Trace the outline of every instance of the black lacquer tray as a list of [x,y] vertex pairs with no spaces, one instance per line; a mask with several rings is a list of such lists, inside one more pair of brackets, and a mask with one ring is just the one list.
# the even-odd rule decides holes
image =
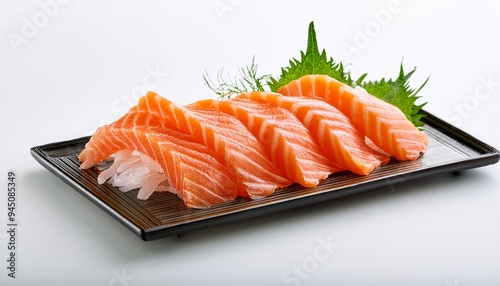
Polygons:
[[266,198],[255,200],[241,198],[203,210],[188,209],[177,196],[169,193],[154,193],[146,202],[136,199],[137,190],[124,193],[108,184],[98,185],[97,180],[98,174],[92,169],[80,171],[77,157],[90,137],[85,137],[62,142],[48,144],[31,148],[31,154],[39,163],[120,222],[144,240],[154,240],[166,236],[179,234],[218,224],[240,220],[305,205],[349,195],[409,180],[439,173],[452,172],[494,164],[499,161],[499,152],[495,149],[455,127],[424,111],[426,115],[424,128],[430,139],[427,152],[416,161],[402,162],[393,162],[381,167],[368,176],[359,176],[349,172],[335,173],[315,188],[308,189],[296,185],[280,190]]

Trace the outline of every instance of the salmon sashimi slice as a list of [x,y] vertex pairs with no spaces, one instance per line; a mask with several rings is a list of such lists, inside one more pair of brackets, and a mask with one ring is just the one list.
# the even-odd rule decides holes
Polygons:
[[210,206],[234,199],[237,191],[236,186],[223,164],[216,159],[216,154],[205,146],[194,141],[192,136],[188,135],[167,127],[166,122],[148,114],[133,112],[129,112],[113,123],[99,128],[93,135],[79,156],[82,169],[86,169],[122,150],[135,150],[148,156],[155,161],[159,163],[168,182],[187,207],[194,208],[206,208]]
[[365,144],[365,136],[358,132],[347,117],[337,109],[320,98],[314,98],[282,96],[281,94],[268,92],[250,92],[241,94],[236,98],[245,98],[264,101],[285,109],[293,113],[311,133],[318,143],[326,157],[333,162],[337,163],[342,169],[348,170],[360,175],[368,175],[376,168],[389,161],[389,157],[374,150]]
[[373,96],[360,87],[353,88],[330,77],[325,75],[306,75],[297,80],[293,81],[277,90],[278,93],[289,96],[320,97],[338,109],[348,117],[359,131],[366,136],[377,146],[384,151],[390,154],[399,160],[416,160],[426,149],[429,141],[427,135],[416,127],[410,122],[399,108]]
[[271,157],[271,161],[284,171],[289,178],[305,187],[315,187],[324,179],[334,172],[339,170],[339,167],[331,162],[325,157],[317,144],[303,124],[290,112],[286,110],[260,100],[237,98],[222,101],[216,100],[201,100],[191,105],[208,108],[214,108],[233,116],[243,123],[247,128],[265,147],[268,154]]
[[265,151],[264,147],[245,127],[242,123],[235,118],[218,110],[177,105],[153,92],[148,92],[145,96],[141,97],[136,108],[139,112],[148,113],[164,119],[173,128],[193,136],[196,140],[217,153],[236,183],[238,196],[254,198],[266,197],[271,194],[277,189],[285,187],[292,183],[278,167],[271,162]]

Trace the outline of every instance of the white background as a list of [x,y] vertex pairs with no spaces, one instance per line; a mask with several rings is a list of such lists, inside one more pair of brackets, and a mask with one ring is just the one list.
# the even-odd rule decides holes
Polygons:
[[[1,144],[0,176],[5,183],[8,170],[15,170],[18,177],[18,266],[16,279],[7,278],[6,183],[0,188],[0,285],[355,285],[500,285],[500,221],[499,164],[468,171],[461,176],[444,175],[398,184],[350,197],[199,231],[182,236],[144,242],[37,163],[28,152],[31,147],[88,135],[101,125],[117,118],[133,104],[144,88],[150,88],[178,103],[188,103],[199,99],[216,97],[203,84],[202,75],[206,70],[214,76],[223,66],[228,73],[248,64],[254,55],[261,72],[277,75],[290,59],[306,48],[307,24],[314,19],[320,48],[325,48],[330,56],[347,63],[355,77],[367,72],[370,79],[396,76],[402,60],[407,70],[417,67],[411,83],[416,87],[430,75],[430,80],[421,93],[429,111],[495,147],[500,147],[499,127],[500,117],[500,1],[250,1],[246,0],[188,1],[26,1],[2,0],[0,4],[0,124]],[[320,241],[333,244],[328,253]]]

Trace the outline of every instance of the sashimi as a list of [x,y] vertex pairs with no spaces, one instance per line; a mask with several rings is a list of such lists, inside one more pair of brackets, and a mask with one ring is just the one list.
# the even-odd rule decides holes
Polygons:
[[271,161],[284,171],[289,178],[305,187],[314,187],[331,174],[340,168],[331,162],[325,157],[317,144],[303,124],[290,112],[263,101],[259,100],[238,98],[223,101],[217,100],[202,100],[189,105],[207,108],[214,108],[235,117],[245,125],[248,129],[265,147],[268,154],[271,158]]
[[245,127],[242,123],[235,118],[218,110],[177,105],[153,92],[148,92],[145,96],[141,97],[136,108],[138,112],[147,113],[165,119],[169,126],[191,135],[198,141],[217,153],[236,183],[238,196],[256,198],[264,197],[271,194],[277,189],[285,187],[292,183],[278,167],[271,162],[265,151],[264,147]]
[[338,164],[342,169],[346,169],[361,175],[368,175],[376,168],[389,161],[389,157],[378,152],[367,146],[365,142],[365,137],[356,130],[349,119],[337,109],[319,98],[313,98],[282,96],[281,94],[268,92],[250,92],[239,95],[236,99],[241,98],[260,100],[288,110],[294,114],[310,132],[317,142],[328,159]]
[[149,114],[135,112],[131,111],[112,124],[100,127],[93,135],[79,156],[82,170],[89,168],[118,152],[124,150],[133,150],[143,153],[159,163],[169,184],[183,200],[186,206],[192,208],[204,208],[236,198],[236,186],[223,164],[216,159],[216,155],[204,145],[194,142],[193,137],[168,127],[165,121]]
[[363,89],[359,87],[354,88],[325,75],[306,75],[278,89],[277,92],[284,95],[291,96],[320,97],[338,109],[348,117],[359,131],[370,139],[373,143],[384,151],[390,154],[399,160],[415,160],[426,150],[428,143],[427,135],[414,126],[398,108],[368,93]]

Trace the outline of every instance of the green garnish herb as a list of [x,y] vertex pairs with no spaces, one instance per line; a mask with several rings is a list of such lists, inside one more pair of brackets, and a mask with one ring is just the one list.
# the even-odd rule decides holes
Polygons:
[[219,99],[229,99],[231,96],[250,91],[265,91],[265,86],[267,86],[267,82],[270,78],[270,75],[266,75],[258,76],[258,66],[255,62],[255,57],[254,57],[250,66],[247,66],[243,68],[238,68],[240,76],[233,79],[226,80],[223,75],[223,69],[218,72],[217,77],[217,84],[214,84],[206,71],[203,77],[204,81],[208,88],[215,92]]
[[218,84],[214,84],[206,72],[203,76],[206,85],[218,95],[219,99],[225,99],[244,92],[255,91],[265,91],[266,86],[273,92],[292,81],[309,74],[318,74],[327,75],[339,81],[352,86],[361,86],[371,94],[399,108],[416,127],[420,128],[424,125],[421,120],[424,116],[420,111],[426,102],[418,105],[414,102],[420,98],[417,94],[425,85],[429,78],[417,89],[411,88],[409,80],[417,68],[405,74],[401,63],[399,75],[395,80],[382,78],[381,80],[373,81],[365,81],[366,73],[359,77],[356,81],[352,80],[350,72],[345,71],[344,66],[341,62],[337,63],[332,58],[327,56],[324,48],[320,53],[317,43],[316,35],[313,22],[310,22],[308,32],[308,40],[306,52],[300,51],[300,60],[293,58],[289,61],[289,67],[281,67],[281,74],[277,79],[269,75],[258,76],[257,69],[258,67],[253,58],[250,67],[243,68],[239,68],[239,76],[231,80],[225,80],[222,74],[223,69],[217,74]]
[[427,102],[417,105],[414,103],[421,97],[416,95],[425,85],[429,78],[427,78],[423,84],[416,90],[411,88],[409,82],[411,75],[415,72],[416,68],[406,74],[404,72],[402,63],[401,63],[399,75],[395,80],[391,79],[387,80],[384,78],[378,81],[374,81],[362,82],[366,75],[364,75],[355,83],[365,89],[369,93],[393,105],[397,106],[416,127],[421,128],[423,125],[422,119],[423,115],[420,111],[421,109]]
[[351,85],[352,81],[350,75],[344,71],[344,67],[342,63],[335,63],[333,58],[328,58],[324,49],[320,53],[318,48],[315,30],[313,21],[309,24],[308,37],[308,42],[306,52],[301,51],[301,56],[300,61],[294,58],[289,61],[289,67],[281,68],[281,74],[278,79],[272,78],[268,84],[272,92],[275,92],[280,87],[285,85],[294,80],[306,75],[317,74],[327,75],[341,82]]

